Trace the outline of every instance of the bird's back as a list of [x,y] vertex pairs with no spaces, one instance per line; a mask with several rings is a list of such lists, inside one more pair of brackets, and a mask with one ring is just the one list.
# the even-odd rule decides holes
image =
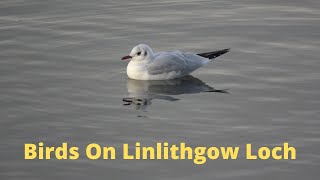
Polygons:
[[209,62],[209,60],[205,58],[199,56],[193,53],[183,53],[179,51],[175,51],[173,52],[169,52],[165,53],[165,52],[156,53],[154,57],[154,60],[150,62],[147,66],[148,73],[152,76],[164,77],[164,75],[167,79],[171,79],[181,77],[189,74],[200,67]]

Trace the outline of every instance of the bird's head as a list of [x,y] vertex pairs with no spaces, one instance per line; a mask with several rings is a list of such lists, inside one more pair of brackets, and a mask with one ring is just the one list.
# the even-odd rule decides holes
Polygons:
[[150,61],[153,56],[153,52],[151,48],[147,45],[143,44],[138,44],[140,45],[135,46],[131,51],[129,55],[123,57],[122,60],[125,60],[138,61],[136,62],[141,61],[139,62],[146,61]]

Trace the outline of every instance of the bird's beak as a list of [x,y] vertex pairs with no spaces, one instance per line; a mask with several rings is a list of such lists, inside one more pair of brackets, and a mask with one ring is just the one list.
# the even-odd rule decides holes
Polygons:
[[133,57],[128,55],[121,58],[123,59],[120,60],[128,60],[132,58]]

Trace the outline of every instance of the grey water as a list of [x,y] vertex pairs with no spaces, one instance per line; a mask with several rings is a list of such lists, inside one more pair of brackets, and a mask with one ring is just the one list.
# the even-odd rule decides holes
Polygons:
[[[199,0],[151,1],[70,0],[1,0],[0,6],[0,179],[126,179],[301,179],[315,179],[319,177],[320,157],[320,64],[319,60],[320,44],[320,0],[299,1],[283,0],[278,1],[248,0],[219,0],[213,1]],[[78,160],[24,160],[24,143],[44,142],[46,146],[58,146],[67,141],[70,146],[79,146],[83,155],[84,147],[90,143],[119,147],[124,143],[134,144],[137,140],[144,145],[153,146],[156,142],[185,143],[190,146],[240,146],[239,158],[235,160],[209,160],[203,165],[196,165],[190,160],[149,160],[139,161],[111,160],[89,160],[82,155]],[[180,50],[199,53],[231,47],[230,52],[218,58],[213,62],[193,73],[190,80],[181,80],[158,82],[141,82],[128,79],[126,75],[126,62],[120,61],[121,57],[127,55],[133,46],[142,43],[148,44],[156,51]],[[246,143],[252,143],[256,152],[257,147],[281,145],[285,141],[297,149],[297,160],[264,160],[250,161],[245,159],[243,149]],[[142,104],[124,102],[123,98],[143,99]],[[227,93],[207,92],[211,89],[222,90],[227,89]]]

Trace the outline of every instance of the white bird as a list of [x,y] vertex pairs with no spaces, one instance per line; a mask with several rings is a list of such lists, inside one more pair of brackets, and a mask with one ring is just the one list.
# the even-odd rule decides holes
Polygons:
[[148,46],[144,44],[141,44],[134,47],[129,55],[122,58],[122,60],[131,60],[127,67],[127,74],[129,78],[137,80],[165,80],[179,78],[187,75],[206,64],[211,60],[223,54],[227,53],[230,49],[225,49],[211,52],[195,54],[196,53],[175,51],[171,52],[160,52],[154,53],[152,49]]

